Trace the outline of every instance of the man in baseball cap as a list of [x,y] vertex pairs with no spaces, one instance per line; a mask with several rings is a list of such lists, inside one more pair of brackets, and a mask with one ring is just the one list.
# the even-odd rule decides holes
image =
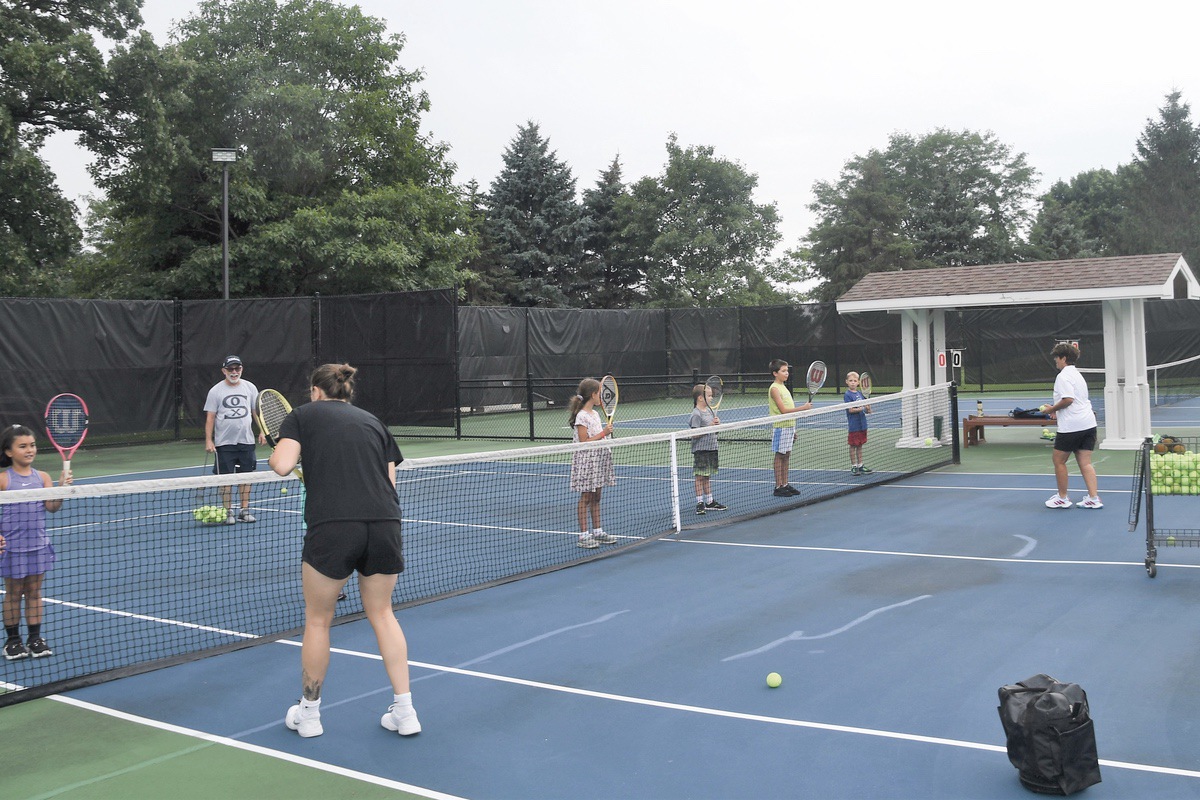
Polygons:
[[[254,433],[252,427],[253,412],[258,396],[258,391],[254,384],[242,379],[243,363],[238,355],[227,355],[220,365],[225,378],[209,390],[204,406],[205,416],[206,452],[215,453],[214,474],[255,471],[257,464]],[[221,487],[221,494],[226,513],[226,524],[251,523],[256,521],[250,510],[251,485],[240,485],[240,511],[233,510],[231,486]],[[261,431],[258,436],[258,443],[265,444],[265,437]]]

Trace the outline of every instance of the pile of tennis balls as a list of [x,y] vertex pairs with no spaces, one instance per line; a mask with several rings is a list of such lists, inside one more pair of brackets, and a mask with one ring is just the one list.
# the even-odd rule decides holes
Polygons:
[[193,516],[196,521],[203,523],[222,523],[226,520],[227,514],[226,510],[221,506],[202,506],[194,509]]
[[1156,495],[1174,494],[1179,495],[1200,495],[1200,454],[1189,452],[1185,444],[1175,437],[1163,436],[1153,446],[1150,458],[1150,474],[1151,492]]

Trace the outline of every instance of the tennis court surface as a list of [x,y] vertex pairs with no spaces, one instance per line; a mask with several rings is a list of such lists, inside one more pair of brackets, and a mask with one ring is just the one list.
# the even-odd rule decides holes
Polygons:
[[[1048,445],[1000,441],[965,452],[963,466],[922,469],[861,491],[830,490],[826,501],[724,525],[684,518],[682,534],[654,535],[616,556],[407,608],[399,613],[410,642],[414,698],[425,732],[405,741],[377,726],[389,691],[365,621],[338,626],[323,706],[324,737],[303,741],[282,726],[282,713],[297,694],[299,656],[296,637],[68,692],[68,699],[137,719],[82,723],[83,731],[173,726],[161,751],[105,751],[93,769],[75,759],[63,774],[31,768],[52,745],[30,722],[58,715],[36,709],[63,703],[42,699],[0,710],[0,728],[16,769],[4,773],[15,795],[106,796],[145,776],[205,776],[194,787],[172,786],[163,792],[215,791],[233,768],[242,796],[272,796],[299,772],[314,775],[313,791],[291,789],[285,796],[315,796],[332,785],[345,796],[381,796],[404,787],[427,797],[1026,797],[1004,754],[995,689],[1042,671],[1088,690],[1105,781],[1087,791],[1094,797],[1200,797],[1200,759],[1188,737],[1200,699],[1194,680],[1197,647],[1188,611],[1200,596],[1200,549],[1163,552],[1154,581],[1142,569],[1143,533],[1127,531],[1130,454],[1097,453],[1105,509],[1055,511],[1041,505],[1051,491]],[[832,462],[801,469],[798,452],[792,482],[825,486],[851,482]],[[731,464],[725,498],[734,513],[762,492]],[[614,511],[608,530],[656,516]],[[478,505],[468,488],[457,493],[456,508]],[[614,486],[657,483],[627,474]],[[778,690],[763,683],[772,670],[784,676]],[[502,516],[506,502],[482,497]],[[571,497],[556,497],[570,519]],[[210,606],[237,599],[214,593]],[[277,571],[296,573],[290,557]]]

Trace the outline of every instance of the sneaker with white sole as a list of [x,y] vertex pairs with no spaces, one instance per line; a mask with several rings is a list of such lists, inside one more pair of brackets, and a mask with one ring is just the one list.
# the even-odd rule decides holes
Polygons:
[[617,537],[602,531],[597,530],[592,535],[593,540],[599,544],[613,544],[618,541]]
[[578,537],[577,546],[586,549],[594,549],[599,547],[599,544],[592,535],[583,535]]
[[285,717],[285,723],[288,728],[297,732],[301,737],[309,738],[321,735],[324,731],[320,719],[320,712],[316,709],[306,711],[297,703],[289,708]]
[[695,513],[698,515],[704,515],[706,512],[706,505],[702,502],[698,502],[696,506]]
[[43,637],[38,636],[29,638],[26,645],[30,655],[34,658],[38,658],[53,655],[53,651]]
[[238,521],[244,523],[254,523],[258,520],[250,513],[249,509],[243,509],[237,516]]
[[1045,502],[1046,507],[1051,508],[1057,508],[1064,509],[1072,507],[1072,502],[1068,499],[1055,494]]
[[229,525],[233,525],[237,523],[237,518],[235,512],[231,509],[227,511],[225,523]]
[[381,717],[381,726],[390,731],[396,732],[403,736],[410,736],[421,732],[421,726],[418,718],[413,708],[397,709],[396,704],[392,704],[387,712]]
[[711,511],[721,511],[728,510],[728,507],[715,500],[705,505],[706,510]]
[[28,657],[30,654],[23,643],[18,639],[9,639],[4,646],[4,657],[8,660],[16,660],[22,658]]
[[1089,496],[1078,502],[1077,504],[1080,508],[1093,509],[1099,509],[1103,507],[1103,503],[1098,496],[1094,497]]

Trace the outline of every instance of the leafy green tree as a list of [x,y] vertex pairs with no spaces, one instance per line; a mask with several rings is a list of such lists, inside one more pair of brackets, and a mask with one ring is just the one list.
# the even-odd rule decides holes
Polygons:
[[74,0],[70,2],[9,2],[0,7],[0,294],[52,294],[58,291],[61,271],[78,248],[81,234],[74,218],[75,206],[62,195],[52,172],[38,153],[50,133],[70,131],[100,133],[100,127],[95,110],[102,101],[106,67],[93,37],[97,34],[119,41],[140,23],[140,0]]
[[660,177],[646,177],[634,184],[628,201],[627,235],[645,266],[647,305],[666,307],[715,306],[770,302],[782,297],[763,276],[771,266],[770,253],[780,239],[776,205],[754,203],[753,194],[759,180],[738,163],[715,156],[713,146],[681,147],[673,133],[667,141],[668,160]]
[[579,274],[578,289],[588,296],[590,308],[629,308],[638,304],[643,277],[641,265],[624,233],[626,205],[621,202],[629,193],[622,180],[622,170],[618,157],[601,175],[595,187],[584,192],[583,214],[588,223],[588,231],[585,240],[585,257]]
[[1159,111],[1159,118],[1149,120],[1136,145],[1136,155],[1124,174],[1128,213],[1124,229],[1123,254],[1166,252],[1183,252],[1189,263],[1200,263],[1200,130],[1192,123],[1189,105],[1181,101],[1181,92],[1175,90],[1166,96],[1166,103]]
[[221,292],[221,167],[210,160],[211,147],[237,147],[240,159],[230,169],[230,294],[241,296],[403,290],[457,283],[460,264],[473,253],[474,235],[468,206],[454,186],[445,146],[428,141],[419,131],[420,116],[428,107],[428,98],[416,88],[422,75],[399,67],[403,37],[387,36],[384,22],[327,0],[206,0],[176,30],[173,44],[159,49],[147,35],[116,51],[111,61],[111,96],[102,118],[112,136],[88,141],[99,157],[92,173],[108,199],[94,210],[99,228],[92,237],[99,251],[77,275],[82,292],[140,297],[214,297]]
[[1024,249],[1024,235],[1030,221],[1037,172],[1028,165],[1024,153],[1014,154],[1010,147],[1000,142],[993,133],[957,132],[941,129],[920,137],[902,133],[893,134],[883,154],[894,189],[905,201],[904,233],[914,245],[917,260],[941,266],[999,263],[1018,261]]
[[1031,220],[1032,190],[1037,175],[1022,154],[1016,154],[991,133],[957,132],[940,129],[920,137],[895,132],[885,149],[850,159],[836,185],[818,181],[814,188],[818,199],[810,207],[819,217],[803,248],[790,254],[803,264],[803,276],[822,282],[809,295],[819,299],[835,299],[871,272],[925,267],[999,263],[1021,260],[1029,254],[1025,234]]
[[560,161],[536,123],[529,122],[521,127],[504,152],[502,170],[493,182],[487,200],[487,215],[484,227],[492,260],[488,267],[488,280],[498,291],[504,303],[519,306],[558,306],[581,305],[586,300],[578,294],[577,276],[582,260],[587,227],[575,195],[577,185],[569,167]]
[[906,207],[904,200],[889,184],[884,156],[876,150],[866,156],[853,159],[845,166],[837,185],[819,181],[814,186],[815,201],[808,208],[818,215],[818,222],[808,233],[805,250],[790,253],[803,267],[803,279],[818,281],[809,298],[820,301],[834,301],[867,274],[927,266],[916,259],[914,243],[903,234]]

